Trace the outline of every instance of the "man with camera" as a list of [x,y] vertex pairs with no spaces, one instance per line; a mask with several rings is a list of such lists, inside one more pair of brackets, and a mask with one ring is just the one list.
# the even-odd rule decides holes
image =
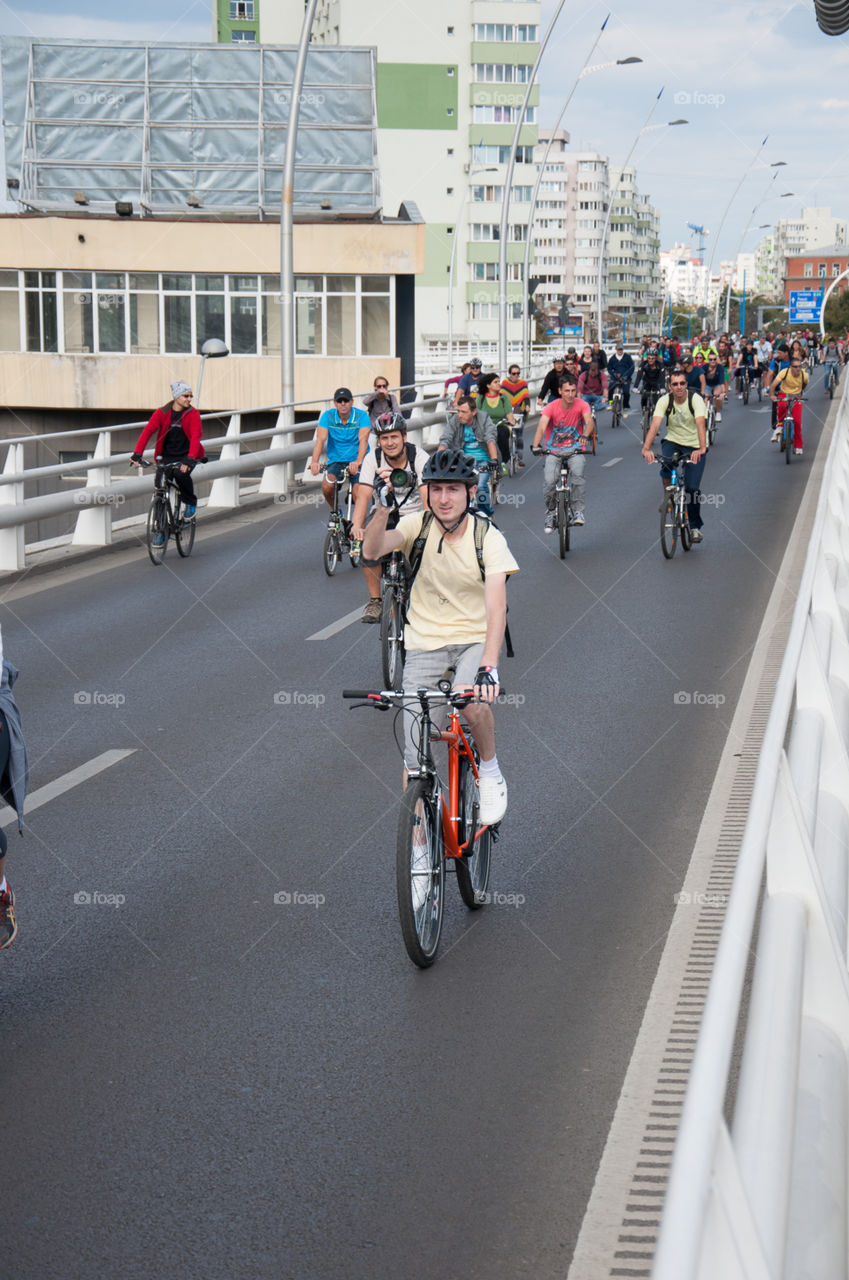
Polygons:
[[477,488],[477,510],[492,517],[489,483],[490,473],[498,469],[497,438],[496,425],[486,412],[478,408],[475,400],[468,395],[459,399],[455,412],[448,414],[444,431],[438,445],[438,450],[457,450],[473,460],[477,466],[479,478]]
[[[388,528],[394,528],[401,515],[421,513],[426,507],[426,489],[422,487],[422,471],[428,460],[427,451],[407,442],[407,422],[400,414],[390,412],[380,415],[374,426],[377,446],[366,455],[361,467],[353,518],[353,538],[363,539],[369,505],[377,490],[385,485],[392,486],[394,504],[389,517]],[[360,620],[365,623],[379,623],[381,616],[381,560],[369,561],[364,558],[362,564],[370,595]]]

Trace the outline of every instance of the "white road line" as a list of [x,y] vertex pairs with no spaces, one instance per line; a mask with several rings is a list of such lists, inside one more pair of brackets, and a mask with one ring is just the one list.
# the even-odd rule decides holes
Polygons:
[[335,622],[307,637],[308,641],[324,640],[331,637],[347,627],[360,618],[362,613],[362,607],[358,607]]
[[[136,749],[115,749],[107,751],[40,788],[27,797],[24,814],[28,815],[34,810],[115,764],[135,753]],[[0,811],[0,826],[5,827],[14,824],[17,820],[17,815],[11,807],[5,805]]]
[[622,461],[622,457],[616,457],[605,463],[601,465],[605,468],[611,467]]

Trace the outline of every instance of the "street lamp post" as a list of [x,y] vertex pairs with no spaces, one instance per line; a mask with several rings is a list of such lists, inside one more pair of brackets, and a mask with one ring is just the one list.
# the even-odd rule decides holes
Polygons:
[[[707,307],[710,284],[712,273],[712,266],[718,242],[728,213],[735,198],[758,159],[768,140],[768,134],[762,142],[749,163],[733,192],[723,212],[714,240],[707,272],[705,278],[704,306]],[[775,162],[771,167],[783,167],[787,162]],[[718,325],[718,306],[714,325]]]
[[457,221],[455,223],[449,263],[449,279],[448,286],[449,290],[448,341],[448,370],[449,374],[453,372],[453,328],[454,274],[458,231],[461,226],[473,178],[485,173],[497,173],[498,169],[494,167],[484,167],[470,172],[463,199],[461,203]]
[[212,338],[204,341],[201,347],[201,359],[195,404],[195,408],[199,408],[205,363],[208,358],[222,358],[229,355],[229,350],[225,343],[219,339]]
[[295,345],[293,226],[293,203],[297,134],[307,55],[313,20],[318,0],[306,0],[304,16],[294,73],[288,122],[281,194],[281,396],[282,404],[280,425],[294,425],[294,367]]
[[509,209],[514,169],[521,130],[539,66],[554,27],[566,0],[560,0],[546,31],[528,81],[514,131],[505,181],[500,225],[498,335],[499,368],[504,369],[507,363],[507,279],[507,242]]
[[[580,81],[590,74],[619,65],[628,65],[642,62],[641,58],[633,56],[589,66],[589,60],[595,51],[609,19],[609,13],[604,21],[564,102],[556,122],[551,131],[536,178],[528,219],[528,229],[526,238],[522,279],[525,304],[529,301],[528,289],[530,252],[532,241],[531,233],[533,226],[541,182],[555,136]],[[523,366],[526,374],[528,370],[530,359],[530,340],[529,325],[523,319]]]
[[[753,207],[737,248],[735,255],[734,264],[736,269],[736,261],[740,254],[745,237],[749,232],[752,220],[758,209],[770,199],[792,197],[795,193],[787,192],[778,197],[766,195]],[[733,269],[727,287],[725,313],[725,330],[730,329],[730,299]],[[772,224],[761,224],[757,229],[769,228]],[[776,171],[769,183],[774,183],[778,176]]]
[[[597,298],[597,335],[599,343],[603,343],[603,333],[602,314],[603,310],[602,295],[602,283],[608,231],[612,214],[613,194],[609,191],[607,211],[599,245],[599,252]],[[664,91],[662,87],[655,99],[643,125],[637,133],[620,171],[620,180],[642,135],[647,132],[667,127],[685,124],[689,121],[679,119],[655,125],[648,124]]]

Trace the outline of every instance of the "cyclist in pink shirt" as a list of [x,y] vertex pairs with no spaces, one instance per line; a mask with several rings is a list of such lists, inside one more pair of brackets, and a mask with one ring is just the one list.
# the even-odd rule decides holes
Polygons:
[[577,383],[574,377],[564,376],[560,382],[560,399],[546,406],[540,418],[532,448],[533,453],[547,452],[544,468],[545,533],[553,533],[556,521],[556,488],[560,476],[562,457],[567,455],[575,525],[583,525],[585,521],[584,490],[584,453],[586,442],[592,438],[594,427],[591,409],[587,401],[577,397]]

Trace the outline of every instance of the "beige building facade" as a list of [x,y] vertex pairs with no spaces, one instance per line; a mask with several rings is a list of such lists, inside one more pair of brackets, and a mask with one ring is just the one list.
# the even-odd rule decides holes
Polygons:
[[[196,382],[201,342],[213,336],[226,341],[230,357],[209,362],[204,378],[202,410],[248,409],[278,404],[281,399],[279,225],[268,221],[195,219],[191,217],[143,219],[81,213],[77,215],[10,215],[0,218],[0,384],[5,437],[31,410],[100,413],[132,420],[166,400],[174,377]],[[297,402],[324,402],[340,384],[364,392],[381,373],[395,386],[414,380],[414,279],[424,266],[425,228],[421,222],[400,220],[296,222],[294,234],[295,272],[295,394]]]

